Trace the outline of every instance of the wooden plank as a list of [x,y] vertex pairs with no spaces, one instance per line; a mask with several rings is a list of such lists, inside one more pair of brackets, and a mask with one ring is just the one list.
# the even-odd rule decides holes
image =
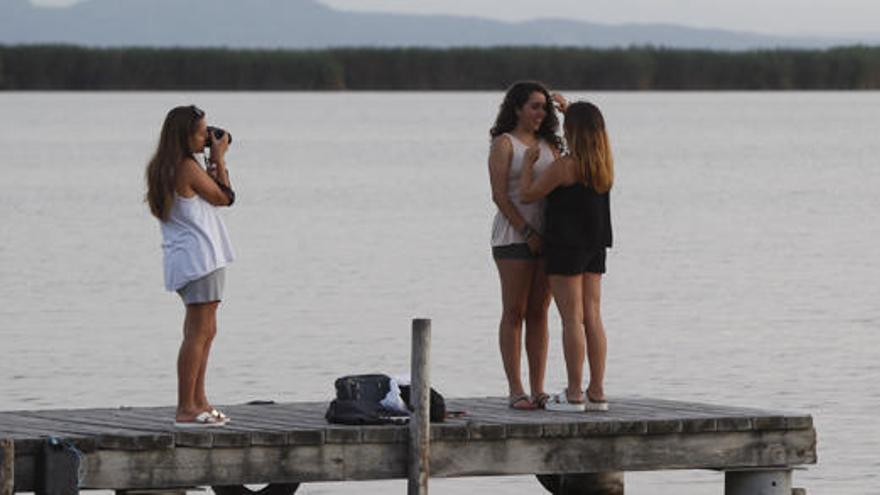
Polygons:
[[[516,475],[536,473],[595,472],[676,469],[743,469],[815,463],[815,431],[800,430],[796,432],[760,431],[720,433],[639,435],[491,440],[485,441],[435,441],[431,453],[432,473],[436,476]],[[351,443],[341,444],[327,443],[313,446],[253,447],[237,449],[200,449],[180,448],[149,452],[127,451],[101,451],[88,455],[88,469],[84,481],[87,488],[142,488],[166,486],[276,482],[341,481],[348,480],[403,478],[406,472],[406,446],[401,443]]]
[[363,462],[354,459],[360,450],[345,452],[362,444],[324,444],[319,446],[267,447],[253,447],[241,449],[202,449],[180,448],[151,452],[101,451],[90,455],[83,476],[83,487],[96,489],[143,488],[167,486],[233,485],[251,483],[313,481],[346,479],[345,468],[346,458],[352,463]]
[[460,423],[437,423],[430,425],[430,434],[431,440],[466,440],[469,438],[468,425]]
[[356,427],[333,426],[325,429],[325,442],[328,443],[348,444],[361,443],[361,427]]
[[175,447],[184,447],[208,449],[212,448],[214,444],[214,437],[211,431],[179,429],[174,435],[174,443]]
[[598,421],[594,422],[578,423],[576,435],[583,437],[605,436],[614,435],[641,435],[647,433],[648,426],[646,421]]
[[776,431],[763,433],[750,432],[741,433],[679,435],[663,435],[554,439],[509,439],[503,444],[488,442],[462,444],[452,447],[447,444],[437,444],[432,455],[433,474],[439,477],[491,475],[511,475],[531,473],[597,472],[676,469],[709,469],[720,466],[761,467],[815,463],[815,437],[807,434],[794,435]]
[[404,443],[408,441],[408,430],[406,426],[364,426],[361,430],[363,443]]
[[99,448],[129,450],[146,450],[168,448],[173,445],[173,438],[171,434],[152,429],[136,429],[121,427],[111,421],[95,419],[88,416],[56,416],[57,412],[41,412],[36,411],[23,413],[19,418],[19,422],[29,420],[43,429],[58,432],[52,436],[66,437],[72,435],[82,437],[94,437]]
[[504,424],[478,423],[471,423],[467,425],[467,438],[474,440],[501,440],[506,438],[507,434],[506,428]]
[[522,439],[531,438],[540,438],[542,434],[543,429],[541,424],[506,424],[505,427],[507,438],[518,438]]
[[303,430],[298,430],[292,431],[287,434],[287,445],[320,445],[325,443],[325,432],[323,429]]
[[[471,436],[490,431],[500,434],[500,427],[482,426],[505,424],[505,434],[515,437],[548,435],[553,437],[591,434],[653,434],[679,431],[687,432],[812,429],[813,420],[809,415],[785,415],[753,409],[651,399],[622,399],[615,401],[611,413],[569,416],[539,411],[515,411],[508,408],[504,399],[497,398],[453,399],[448,401],[449,409],[464,410],[469,414],[457,421],[450,421],[443,425],[468,425]],[[145,408],[95,409],[43,411],[22,411],[0,414],[0,434],[18,439],[30,437],[37,439],[47,436],[80,437],[98,437],[100,444],[107,448],[135,449],[168,446],[168,439],[162,435],[173,435],[177,433],[171,424],[174,408],[164,407]],[[221,431],[236,433],[225,437],[223,445],[245,445],[244,432],[251,435],[251,441],[276,446],[289,437],[289,431],[304,429],[303,437],[315,439],[310,430],[329,427],[323,417],[327,402],[290,404],[221,406],[237,419]],[[466,436],[455,426],[443,426],[439,438],[459,439]],[[212,437],[204,436],[195,441],[191,435],[186,435],[182,445],[213,446]],[[335,432],[329,434],[332,441],[352,441],[355,435]],[[576,422],[576,427],[566,426]],[[145,437],[135,440],[130,437]]]

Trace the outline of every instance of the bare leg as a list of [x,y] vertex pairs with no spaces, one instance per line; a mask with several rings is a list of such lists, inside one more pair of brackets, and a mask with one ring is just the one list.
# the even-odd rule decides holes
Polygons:
[[550,275],[548,279],[554,299],[562,320],[563,330],[563,348],[568,380],[567,394],[569,401],[583,402],[583,369],[585,358],[585,339],[583,310],[582,275],[567,276],[561,275]]
[[584,319],[585,325],[587,349],[590,372],[590,380],[588,390],[589,397],[595,400],[604,400],[604,379],[607,355],[607,340],[600,309],[601,295],[601,274],[585,273],[583,281],[583,302],[585,310]]
[[205,380],[208,360],[213,341],[217,331],[217,326],[216,309],[220,302],[214,303],[214,310],[209,314],[210,327],[207,341],[205,345],[199,369],[197,380],[195,386],[195,402],[197,407],[204,411],[209,411],[211,407],[206,395]]
[[179,352],[177,365],[178,375],[178,403],[176,417],[177,421],[189,421],[195,418],[201,411],[197,402],[197,392],[196,388],[202,363],[207,357],[207,350],[213,337],[213,328],[211,322],[217,309],[217,303],[187,305],[184,327],[184,337]]
[[506,260],[496,260],[501,283],[502,301],[502,314],[499,326],[499,345],[504,368],[508,382],[508,392],[510,396],[524,395],[524,388],[521,379],[521,359],[522,323],[524,318],[528,300],[529,289],[535,268],[536,262],[523,260]]
[[551,297],[546,274],[543,268],[543,263],[538,261],[531,284],[526,311],[526,327],[525,346],[529,368],[529,380],[531,396],[535,398],[544,393],[544,383],[548,351],[548,309]]

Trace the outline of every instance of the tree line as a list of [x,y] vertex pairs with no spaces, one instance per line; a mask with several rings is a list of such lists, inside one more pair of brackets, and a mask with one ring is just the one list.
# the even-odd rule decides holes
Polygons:
[[263,50],[164,48],[92,48],[64,45],[0,45],[0,90],[500,90],[519,79],[537,79],[554,88],[596,90],[779,90],[802,89],[844,90],[880,88],[880,47],[856,46],[819,50],[774,49],[737,52],[639,47],[612,49],[533,47],[465,48],[351,48],[312,50]]

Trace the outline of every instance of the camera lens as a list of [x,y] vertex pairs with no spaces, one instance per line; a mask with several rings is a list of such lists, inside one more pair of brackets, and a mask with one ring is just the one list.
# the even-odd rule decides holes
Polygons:
[[209,138],[205,142],[205,147],[210,149],[211,144],[210,135],[213,135],[215,139],[219,140],[223,138],[224,134],[229,134],[229,138],[228,140],[230,145],[232,142],[232,137],[230,133],[223,129],[218,127],[208,126],[207,130],[209,134]]

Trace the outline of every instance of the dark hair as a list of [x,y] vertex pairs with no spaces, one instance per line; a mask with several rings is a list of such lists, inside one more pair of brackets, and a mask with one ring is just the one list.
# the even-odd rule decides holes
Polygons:
[[149,204],[152,214],[160,220],[165,221],[169,216],[175,192],[178,166],[188,157],[193,157],[193,152],[189,149],[191,137],[197,132],[199,122],[204,118],[205,113],[194,105],[176,107],[167,114],[161,132],[157,149],[147,166],[145,174],[147,189],[145,201]]
[[499,109],[494,126],[490,130],[490,136],[493,138],[513,130],[518,122],[516,111],[524,106],[534,92],[542,93],[546,97],[545,109],[546,115],[536,133],[540,137],[559,150],[563,150],[563,143],[558,134],[559,122],[549,93],[543,84],[535,81],[517,81],[507,91]]

